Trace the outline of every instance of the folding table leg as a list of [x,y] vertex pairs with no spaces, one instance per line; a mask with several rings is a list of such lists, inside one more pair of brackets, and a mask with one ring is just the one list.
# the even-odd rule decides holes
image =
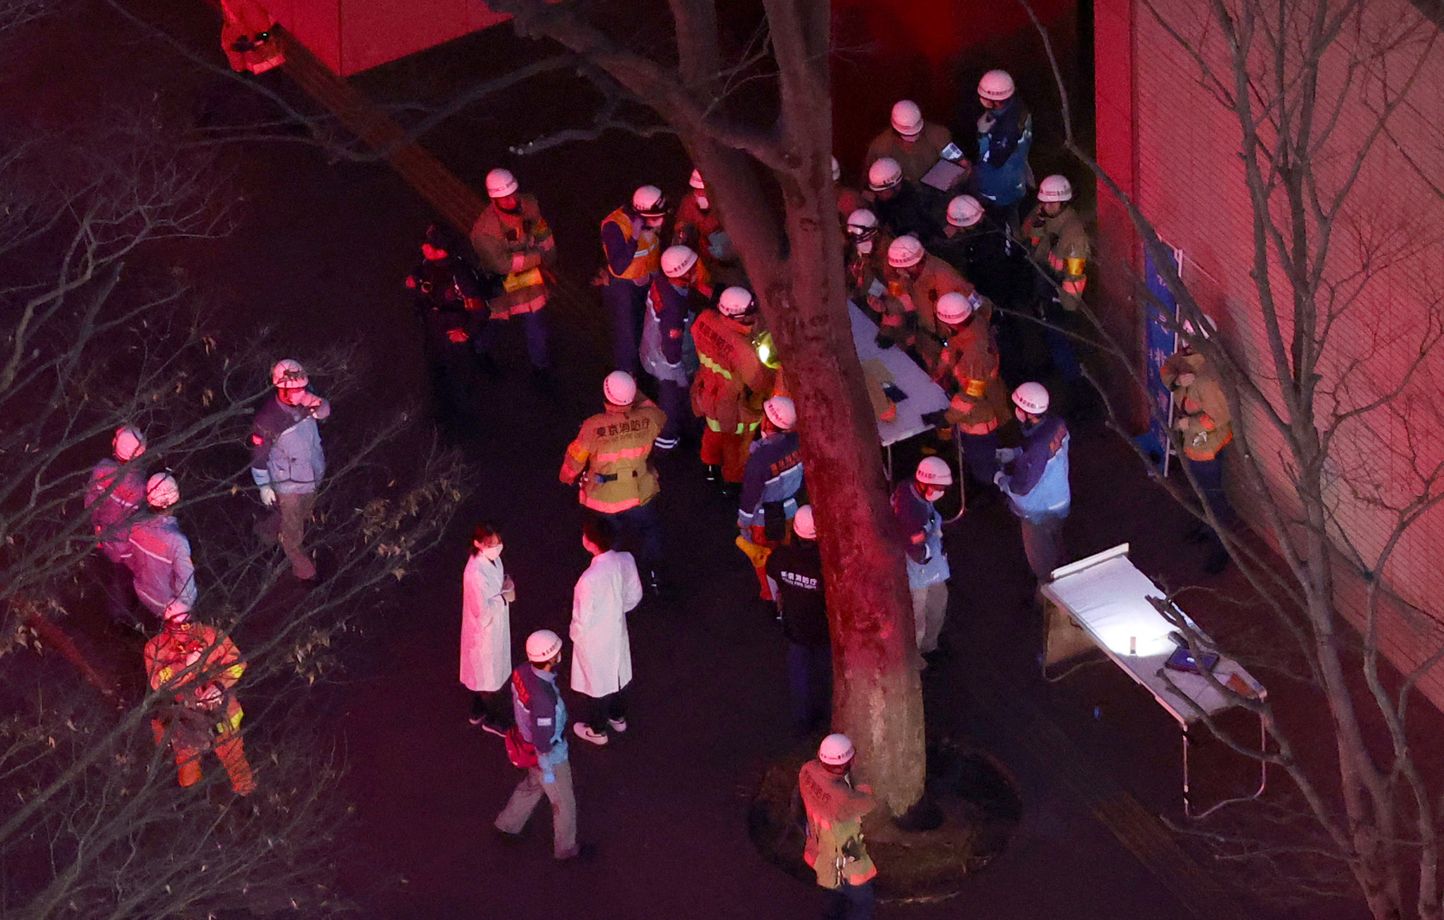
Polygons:
[[958,512],[953,517],[946,519],[945,523],[951,524],[961,519],[965,514],[967,505],[965,484],[967,480],[964,470],[964,449],[961,436],[955,425],[952,439],[955,445],[959,487],[960,505]]
[[[1226,805],[1255,800],[1262,796],[1267,787],[1267,760],[1260,760],[1260,782],[1257,788],[1249,795],[1225,799],[1196,814],[1192,810],[1190,790],[1189,758],[1188,753],[1189,739],[1186,727],[1182,733],[1183,743],[1183,796],[1185,816],[1191,819],[1202,819],[1217,811]],[[1260,739],[1259,751],[1264,751],[1267,744],[1267,729],[1261,713],[1259,717]]]

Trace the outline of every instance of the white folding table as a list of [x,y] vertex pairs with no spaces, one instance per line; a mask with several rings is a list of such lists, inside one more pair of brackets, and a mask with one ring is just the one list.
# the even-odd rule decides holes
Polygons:
[[[1177,647],[1169,634],[1178,630],[1149,600],[1166,598],[1166,594],[1131,563],[1126,543],[1052,571],[1052,580],[1040,589],[1046,602],[1043,678],[1059,681],[1081,665],[1075,661],[1097,649],[1154,697],[1155,701],[1177,722],[1182,734],[1183,796],[1185,815],[1200,818],[1231,802],[1259,798],[1267,787],[1267,763],[1260,760],[1259,787],[1248,795],[1219,802],[1195,815],[1190,797],[1189,732],[1206,717],[1211,718],[1240,704],[1238,697],[1219,688],[1202,674],[1165,669],[1164,665]],[[1243,696],[1266,699],[1266,689],[1237,662],[1221,656],[1211,673],[1215,679]],[[1173,607],[1194,632],[1206,640],[1206,636],[1177,606]],[[1050,667],[1065,662],[1075,662],[1058,676],[1050,676]],[[1260,750],[1264,749],[1267,740],[1263,717],[1259,714]]]
[[[948,408],[950,401],[944,390],[899,347],[882,348],[876,343],[879,327],[855,303],[849,303],[851,328],[855,349],[865,371],[870,363],[880,365],[889,382],[908,396],[896,402],[893,419],[877,419],[879,439],[886,453],[886,472],[889,482],[893,477],[892,445],[935,429],[921,419],[924,415]],[[954,436],[959,474],[962,470],[963,454],[961,438]],[[948,522],[958,520],[964,513],[965,503],[960,486],[960,510]]]

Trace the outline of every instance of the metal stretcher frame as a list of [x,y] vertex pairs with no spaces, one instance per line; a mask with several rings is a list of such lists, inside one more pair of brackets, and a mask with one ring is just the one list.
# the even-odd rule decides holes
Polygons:
[[[1045,681],[1058,682],[1085,665],[1099,663],[1098,659],[1076,663],[1056,675],[1050,674],[1050,665],[1070,661],[1092,652],[1100,652],[1146,691],[1177,723],[1181,733],[1183,811],[1188,818],[1203,818],[1226,805],[1260,798],[1267,788],[1267,761],[1260,760],[1259,785],[1250,794],[1219,801],[1199,812],[1194,812],[1189,751],[1191,729],[1201,721],[1198,708],[1211,715],[1237,707],[1232,698],[1222,695],[1203,677],[1182,672],[1164,679],[1162,665],[1175,646],[1167,636],[1175,627],[1146,601],[1166,594],[1127,560],[1128,548],[1126,543],[1054,570],[1050,582],[1039,589],[1045,600],[1044,647],[1041,662],[1042,675]],[[1237,675],[1261,701],[1268,691],[1234,660],[1221,658],[1213,671]],[[1087,573],[1089,581],[1070,604],[1068,579],[1078,580]],[[1260,751],[1267,745],[1267,733],[1261,712],[1259,716]],[[1114,648],[1127,635],[1127,655]],[[1110,598],[1108,580],[1118,583],[1116,595]],[[1185,693],[1180,684],[1192,684],[1195,691]],[[1179,696],[1192,702],[1192,706],[1168,697]],[[1084,611],[1074,608],[1081,600],[1089,605]]]

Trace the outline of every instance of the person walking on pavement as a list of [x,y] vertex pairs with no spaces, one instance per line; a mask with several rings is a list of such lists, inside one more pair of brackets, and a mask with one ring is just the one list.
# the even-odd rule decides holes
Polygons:
[[83,499],[100,552],[99,563],[102,569],[102,591],[108,616],[117,623],[133,623],[131,608],[134,597],[131,573],[125,561],[129,554],[128,527],[137,518],[145,501],[146,477],[138,460],[146,450],[146,438],[136,427],[123,425],[115,429],[111,443],[111,458],[102,459],[92,469]]
[[775,373],[759,357],[752,341],[756,330],[757,309],[754,297],[748,289],[736,285],[721,292],[717,309],[702,312],[694,322],[692,332],[700,365],[691,387],[692,410],[706,422],[699,451],[709,481],[717,482],[720,475],[724,491],[734,494],[742,482],[748,447],[760,423],[762,402],[772,394]]
[[947,609],[950,567],[942,545],[942,519],[934,504],[954,482],[953,475],[946,462],[938,457],[925,457],[918,464],[914,478],[910,481],[899,483],[892,495],[891,504],[903,536],[907,572],[915,621],[916,643],[920,657],[919,667],[926,667],[925,658],[939,651],[938,644]]
[[433,398],[439,421],[455,430],[467,419],[475,355],[475,342],[488,322],[488,315],[480,284],[470,267],[456,255],[456,245],[448,231],[439,224],[431,224],[420,246],[422,260],[404,280],[405,287],[415,295],[414,309],[422,325],[424,353],[431,379]]
[[474,529],[470,556],[464,568],[461,636],[460,681],[472,694],[470,723],[502,737],[514,722],[510,701],[502,692],[512,671],[509,606],[515,599],[515,590],[511,577],[505,573],[501,558],[503,544],[501,536],[493,524],[482,522]]
[[133,576],[132,589],[143,606],[156,616],[164,617],[169,609],[189,610],[196,603],[197,588],[190,544],[173,515],[172,508],[180,499],[179,485],[171,474],[162,472],[151,475],[146,484],[146,499],[151,513],[136,519],[128,529],[125,562]]
[[264,402],[254,417],[250,439],[252,448],[251,475],[259,490],[260,501],[270,512],[258,522],[257,533],[266,542],[279,542],[290,562],[295,578],[310,582],[317,577],[316,565],[304,549],[305,532],[315,504],[316,491],[326,469],[318,422],[329,417],[332,409],[329,402],[308,390],[309,376],[299,361],[287,358],[276,363],[270,374],[276,397]]
[[1071,498],[1069,483],[1069,432],[1062,418],[1048,413],[1051,398],[1046,388],[1038,382],[1027,382],[1016,388],[1012,395],[1016,418],[1022,427],[1022,447],[1000,449],[996,454],[1002,467],[995,477],[995,481],[1020,520],[1025,553],[1031,570],[1040,584],[1046,582],[1062,558],[1062,529],[1070,508]]
[[583,422],[575,439],[567,447],[559,477],[568,486],[580,483],[579,502],[590,511],[611,521],[613,527],[626,533],[635,543],[652,590],[661,590],[662,526],[658,504],[659,480],[649,457],[655,442],[664,429],[666,417],[658,407],[639,394],[634,378],[625,371],[613,371],[603,380],[604,410]]
[[925,121],[918,105],[911,100],[903,99],[893,105],[890,114],[890,128],[877,135],[869,144],[863,168],[867,169],[884,156],[897,162],[906,181],[917,184],[939,160],[943,152],[952,142],[951,132],[942,125]]
[[248,667],[232,640],[217,628],[191,621],[189,604],[177,602],[167,606],[162,631],[146,643],[143,653],[149,688],[168,697],[151,727],[158,746],[169,740],[178,770],[178,784],[185,788],[196,784],[202,777],[201,756],[213,750],[225,770],[235,793],[244,797],[255,791],[256,785],[239,730],[244,713],[233,689]]
[[[992,305],[980,296],[949,292],[938,300],[936,316],[939,330],[944,339],[944,346],[932,376],[950,396],[949,408],[941,411],[941,421],[956,429],[962,440],[964,464],[974,486],[990,489],[997,469],[996,452],[1000,445],[997,431],[1007,414],[1007,394],[999,372],[999,356],[991,325]],[[938,421],[929,415],[923,421]]]
[[[1204,316],[1202,328],[1187,320],[1183,325],[1183,345],[1160,369],[1161,380],[1171,393],[1176,410],[1174,425],[1179,437],[1185,461],[1205,505],[1219,528],[1228,529],[1238,520],[1223,485],[1223,452],[1233,441],[1230,407],[1215,367],[1194,345],[1196,338],[1208,338],[1207,325],[1213,321]],[[1204,567],[1211,575],[1221,572],[1229,563],[1229,555],[1215,527],[1205,519],[1189,534],[1190,540],[1208,543],[1209,551]]]
[[500,292],[491,292],[487,304],[492,322],[486,324],[476,345],[479,352],[494,361],[495,341],[500,332],[500,323],[520,316],[523,325],[529,361],[538,380],[549,385],[550,363],[546,307],[548,300],[548,276],[556,258],[554,236],[533,195],[519,192],[519,183],[509,170],[498,168],[488,172],[485,183],[489,201],[475,220],[470,232],[470,242],[483,269],[501,278]]
[[1031,174],[1028,161],[1033,135],[1031,114],[1015,93],[1014,80],[1005,70],[990,70],[983,75],[978,85],[978,94],[983,112],[977,123],[979,155],[975,174],[978,196],[994,222],[1013,230],[1018,228],[1019,204],[1026,193]]
[[802,488],[804,474],[799,437],[795,431],[797,415],[793,400],[784,396],[774,396],[765,402],[760,439],[752,445],[746,462],[739,501],[737,545],[753,564],[759,583],[759,597],[766,602],[775,601],[767,580],[766,561],[771,550],[787,541],[791,523],[798,507],[796,496]]
[[679,244],[668,248],[661,257],[661,276],[655,278],[649,291],[639,356],[643,367],[657,382],[660,407],[667,418],[655,441],[656,450],[669,451],[677,447],[682,437],[691,431],[693,420],[689,399],[690,375],[685,358],[685,348],[692,316],[693,292],[703,270],[696,252],[688,246]]
[[600,233],[605,264],[602,276],[602,298],[612,322],[614,367],[636,373],[638,369],[638,342],[647,292],[654,274],[659,269],[661,248],[659,233],[667,214],[667,202],[660,189],[650,184],[635,189],[630,203],[614,210],[601,222]]
[[556,684],[563,643],[554,631],[543,629],[529,634],[525,646],[528,663],[514,669],[511,676],[511,691],[516,725],[521,741],[535,761],[515,788],[504,808],[494,821],[494,827],[500,832],[514,838],[520,834],[543,795],[550,801],[553,819],[553,853],[556,860],[568,860],[581,855],[577,840],[577,812],[566,737],[567,711]]
[[805,735],[826,722],[830,713],[832,665],[829,625],[826,612],[824,582],[813,507],[805,504],[792,519],[793,540],[774,549],[767,559],[766,570],[775,587],[784,638],[787,642],[787,667],[792,725],[795,735]]
[[802,765],[799,775],[799,789],[807,817],[807,832],[803,859],[814,871],[818,885],[827,891],[823,920],[869,920],[873,916],[875,900],[874,881],[877,871],[866,849],[861,820],[875,805],[872,789],[866,784],[854,784],[850,773],[856,750],[845,734],[835,733],[823,738],[816,758]]
[[582,544],[593,559],[574,587],[570,636],[574,645],[570,687],[586,699],[586,713],[574,726],[575,735],[595,745],[605,745],[608,741],[607,727],[619,734],[627,731],[625,690],[632,678],[632,663],[626,616],[642,600],[642,588],[632,554],[613,550],[614,532],[608,520],[589,517],[583,524]]
[[1087,282],[1086,269],[1091,249],[1084,221],[1069,204],[1073,197],[1071,183],[1063,175],[1050,175],[1039,184],[1038,203],[1024,223],[1023,232],[1037,268],[1036,281],[1038,311],[1046,322],[1043,332],[1054,371],[1065,385],[1075,388],[1083,378],[1072,336],[1082,332],[1077,314]]

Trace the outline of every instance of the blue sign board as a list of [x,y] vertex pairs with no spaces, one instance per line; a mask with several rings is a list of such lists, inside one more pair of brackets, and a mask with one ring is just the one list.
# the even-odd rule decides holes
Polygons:
[[[1168,472],[1170,450],[1172,442],[1169,432],[1172,421],[1172,394],[1162,382],[1160,371],[1167,359],[1177,350],[1178,342],[1176,334],[1178,309],[1177,300],[1168,289],[1153,259],[1152,252],[1145,248],[1145,277],[1150,296],[1144,303],[1145,372],[1150,402],[1150,425],[1148,431],[1138,438],[1140,445],[1162,465],[1164,474]],[[1176,269],[1182,278],[1183,254],[1181,249],[1171,249]]]

